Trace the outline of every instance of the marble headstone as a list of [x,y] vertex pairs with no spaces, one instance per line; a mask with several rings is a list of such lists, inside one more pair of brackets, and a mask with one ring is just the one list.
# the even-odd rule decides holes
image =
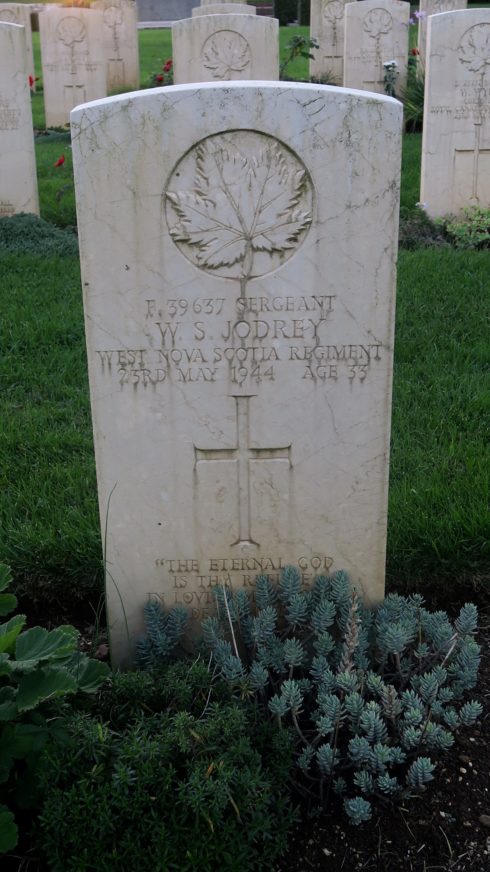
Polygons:
[[422,147],[421,200],[428,214],[433,217],[459,212],[465,207],[474,206],[490,208],[490,9],[477,8],[467,11],[458,11],[431,16],[428,23],[426,78]]
[[344,26],[344,11],[347,0],[311,0],[311,23],[310,30],[311,36],[317,40],[320,48],[311,50],[315,59],[310,60],[310,76],[317,79],[328,77],[329,81],[338,85],[343,85]]
[[27,57],[27,76],[32,78],[32,90],[35,90],[35,71],[32,41],[31,16],[31,9],[30,5],[19,3],[10,3],[0,2],[0,23],[2,22],[20,25],[25,28],[25,34]]
[[107,65],[103,40],[103,14],[99,11],[69,7],[57,8],[49,5],[39,16],[46,126],[62,126],[68,124],[70,111],[75,106],[88,100],[94,100],[107,95]]
[[253,15],[233,14],[204,15],[179,21],[172,26],[172,34],[174,69],[174,83],[179,84],[202,82],[240,80],[274,80],[279,78],[279,25],[277,19]]
[[418,45],[421,63],[425,65],[426,48],[427,26],[428,16],[445,12],[450,11],[462,10],[467,8],[467,0],[419,0],[419,10],[420,16],[418,20]]
[[396,61],[398,76],[396,85],[398,94],[406,86],[408,46],[408,32],[410,12],[410,4],[401,0],[362,0],[360,2],[347,3],[345,9],[344,78],[344,86],[385,94],[384,76],[385,72],[384,63],[392,60]]
[[25,27],[0,21],[0,217],[7,217],[22,212],[39,214],[38,194],[30,93],[28,82],[28,68]]
[[96,0],[91,8],[103,12],[104,41],[107,65],[107,88],[108,92],[122,89],[135,90],[139,88],[140,81],[139,64],[138,31],[138,12],[135,0]]
[[124,662],[143,627],[142,605],[151,597],[188,606],[194,620],[212,612],[215,585],[252,590],[256,573],[267,572],[276,581],[281,565],[299,565],[308,584],[318,572],[345,568],[371,604],[384,596],[384,578],[402,106],[390,98],[322,86],[243,82],[170,87],[112,98],[77,108],[71,116],[87,344],[100,511],[106,545],[108,616],[114,662]]
[[194,8],[192,11],[192,17],[214,14],[224,14],[228,13],[239,14],[256,14],[256,8],[243,3],[213,3]]

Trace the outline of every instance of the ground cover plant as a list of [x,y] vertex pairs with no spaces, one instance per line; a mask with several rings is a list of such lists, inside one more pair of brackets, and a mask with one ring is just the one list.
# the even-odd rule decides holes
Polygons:
[[287,788],[290,763],[289,735],[256,720],[253,707],[239,703],[202,661],[185,662],[150,673],[115,675],[92,710],[74,713],[67,726],[68,738],[64,745],[52,743],[45,755],[40,779],[43,795],[38,842],[52,870],[62,872],[125,872],[129,867],[146,872],[214,872],[218,868],[232,872],[269,868],[286,847],[286,836],[295,817]]
[[[50,627],[67,620],[83,627],[89,648],[98,632],[103,575],[86,367],[70,142],[66,131],[45,131],[42,89],[33,98],[42,221],[28,216],[0,220],[2,318],[0,327],[0,509],[0,558],[12,563],[16,591],[30,620]],[[404,136],[401,208],[401,245],[399,262],[388,544],[388,590],[411,594],[419,589],[431,604],[450,608],[453,622],[464,600],[474,596],[488,604],[489,575],[488,460],[488,283],[490,251],[457,248],[443,230],[429,221],[418,204],[421,134]],[[329,817],[301,818],[285,860],[269,860],[267,869],[317,869],[424,870],[434,868],[479,872],[487,869],[490,855],[488,772],[490,768],[490,721],[485,711],[472,728],[456,732],[455,745],[439,768],[439,779],[420,800],[410,797],[398,808],[374,806],[369,827],[349,828],[335,807]],[[48,796],[43,823],[43,844],[55,868],[68,869],[67,855],[57,836],[58,829],[69,846],[69,863],[84,856],[83,834],[88,824],[89,795],[93,786],[104,818],[104,803],[128,802],[133,768],[144,772],[150,786],[155,773],[148,772],[163,723],[171,735],[165,752],[172,756],[181,741],[201,773],[212,764],[188,738],[208,699],[201,687],[195,695],[203,704],[198,710],[191,707],[195,686],[181,679],[161,684],[138,676],[134,685],[114,682],[93,708],[77,710],[70,723],[71,746],[81,747],[78,769],[73,756],[54,745],[43,777]],[[249,734],[253,727],[224,690],[218,701],[226,706],[207,727],[229,731],[231,754],[223,782],[231,785],[233,752],[244,756],[253,782],[262,764],[254,749],[234,742],[239,731]],[[145,87],[171,56],[170,32],[153,30],[140,33],[141,84]],[[5,869],[46,869],[37,849],[25,847],[5,861]],[[483,619],[483,673],[476,700],[488,703],[490,684],[488,617]],[[66,825],[62,790],[72,778],[88,803],[69,806],[71,826]],[[293,36],[309,37],[309,28],[281,28],[282,59]],[[307,79],[307,60],[299,55],[288,67],[287,76]],[[227,839],[235,839],[237,814],[226,795]],[[177,724],[165,688],[169,687],[189,719]],[[113,850],[106,833],[90,830],[91,845]],[[201,815],[199,832],[214,840],[210,824]],[[109,795],[103,782],[106,775],[117,785],[117,796]],[[135,745],[142,734],[148,757],[136,756]],[[182,767],[182,783],[191,784],[193,772]],[[276,762],[284,766],[288,751],[284,746]],[[152,713],[149,724],[141,713],[146,705]],[[145,829],[154,851],[156,835]],[[99,759],[103,768],[91,778]],[[164,796],[159,811],[168,812]]]
[[[299,569],[289,566],[282,570],[277,588],[266,575],[256,577],[253,602],[246,590],[215,589],[217,616],[203,619],[200,634],[219,674],[242,699],[255,698],[263,719],[271,719],[290,733],[296,765],[292,777],[294,786],[310,807],[328,807],[329,802],[341,801],[351,824],[358,825],[372,819],[372,801],[393,802],[425,789],[435,770],[434,756],[452,748],[456,729],[472,726],[484,710],[477,700],[465,700],[466,692],[475,688],[481,652],[474,638],[477,625],[477,609],[471,602],[462,607],[453,625],[444,612],[429,612],[420,593],[409,597],[389,594],[378,608],[366,608],[344,572],[317,576],[311,588],[304,588]],[[186,631],[186,613],[181,607],[168,612],[156,601],[145,606],[147,635],[137,647],[142,664],[165,663]]]

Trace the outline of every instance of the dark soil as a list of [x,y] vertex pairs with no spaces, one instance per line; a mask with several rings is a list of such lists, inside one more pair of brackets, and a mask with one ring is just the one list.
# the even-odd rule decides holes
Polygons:
[[304,813],[291,838],[289,852],[277,868],[277,872],[352,872],[357,869],[373,872],[429,872],[433,870],[451,870],[457,872],[490,872],[490,620],[488,616],[481,621],[486,624],[479,634],[482,656],[478,685],[469,696],[480,701],[484,709],[482,716],[475,726],[459,733],[451,751],[439,758],[435,779],[424,793],[405,801],[402,806],[378,810],[370,822],[359,827],[350,826],[341,809],[316,819]]

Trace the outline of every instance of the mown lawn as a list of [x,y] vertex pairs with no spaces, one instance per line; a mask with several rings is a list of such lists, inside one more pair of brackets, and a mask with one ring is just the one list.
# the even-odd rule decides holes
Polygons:
[[[83,603],[102,589],[101,543],[98,518],[76,237],[70,231],[76,224],[69,135],[64,131],[39,134],[36,141],[42,216],[49,226],[29,218],[0,221],[1,286],[0,363],[0,557],[11,564],[19,589],[27,592],[32,602]],[[463,580],[488,583],[490,528],[488,508],[490,456],[489,411],[488,277],[490,273],[490,252],[461,251],[442,247],[400,252],[399,268],[387,570],[390,588],[408,589],[418,585],[429,595],[448,591]],[[404,136],[401,203],[404,213],[415,214],[419,196],[420,134]],[[142,83],[171,54],[168,30],[140,32]],[[42,119],[42,94],[34,98],[36,117]],[[285,28],[281,38],[289,40],[294,29]],[[53,166],[62,155],[66,158],[61,166]]]

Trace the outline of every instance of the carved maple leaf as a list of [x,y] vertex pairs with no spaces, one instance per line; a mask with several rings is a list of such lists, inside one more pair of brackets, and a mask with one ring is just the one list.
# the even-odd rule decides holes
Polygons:
[[215,35],[206,45],[203,52],[204,66],[212,71],[214,78],[223,79],[230,79],[232,73],[242,72],[250,62],[250,50],[247,41],[239,34],[231,32],[227,34],[222,32]]
[[466,33],[460,45],[460,61],[467,66],[468,70],[472,72],[484,72],[486,66],[490,66],[490,25],[485,24],[481,24],[473,27]]
[[336,21],[342,19],[344,15],[344,3],[340,2],[340,0],[331,0],[331,2],[328,2],[324,9],[323,17],[325,21],[330,22]]
[[242,276],[250,276],[254,251],[279,252],[292,248],[300,235],[311,223],[311,215],[300,208],[299,203],[304,189],[305,171],[288,168],[283,152],[277,143],[263,147],[254,156],[246,156],[230,143],[221,139],[212,143],[202,144],[197,149],[195,183],[191,190],[166,192],[179,220],[169,231],[175,242],[184,242],[197,248],[196,259],[202,268],[213,269],[243,263]]
[[392,16],[387,10],[380,8],[369,11],[364,20],[364,29],[371,37],[376,39],[378,37],[382,34],[388,33],[392,28]]

